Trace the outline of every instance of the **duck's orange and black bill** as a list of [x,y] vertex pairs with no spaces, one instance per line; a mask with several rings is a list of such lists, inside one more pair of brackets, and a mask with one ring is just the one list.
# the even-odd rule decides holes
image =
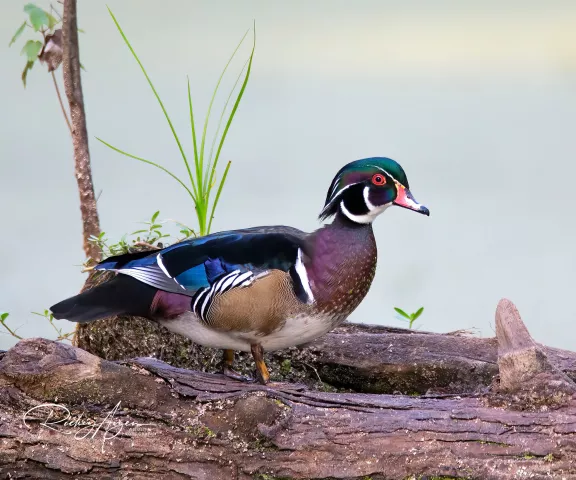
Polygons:
[[423,205],[420,204],[415,200],[410,191],[403,186],[397,183],[397,196],[393,203],[401,207],[409,209],[428,216],[430,215],[429,209]]

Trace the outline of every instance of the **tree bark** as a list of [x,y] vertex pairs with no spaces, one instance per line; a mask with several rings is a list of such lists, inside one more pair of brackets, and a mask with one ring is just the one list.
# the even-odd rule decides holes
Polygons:
[[77,0],[64,0],[62,33],[63,39],[63,74],[65,90],[69,105],[72,127],[72,135],[75,164],[75,171],[80,197],[80,206],[83,229],[83,246],[86,256],[97,262],[100,258],[100,252],[97,246],[90,243],[89,239],[91,235],[99,236],[100,231],[96,201],[92,179],[86,120],[82,91],[77,24]]
[[[413,396],[318,392],[290,383],[267,386],[237,382],[218,375],[176,368],[149,357],[120,362],[105,361],[78,348],[41,339],[22,340],[0,359],[0,404],[2,408],[0,456],[0,471],[7,479],[28,476],[33,478],[134,479],[335,479],[481,479],[552,478],[576,479],[576,386],[551,360],[545,350],[532,340],[512,303],[502,300],[497,311],[498,379],[483,394]],[[37,407],[47,402],[68,407],[72,415],[67,425],[56,422],[67,417],[64,410],[56,406]],[[421,335],[422,347],[437,336]],[[457,342],[466,337],[450,336]]]

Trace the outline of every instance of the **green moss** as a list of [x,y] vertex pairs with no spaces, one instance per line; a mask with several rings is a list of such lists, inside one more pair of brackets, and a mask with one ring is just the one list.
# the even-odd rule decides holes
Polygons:
[[288,375],[291,369],[291,362],[289,359],[285,359],[285,360],[281,362],[280,367],[280,373],[283,375]]
[[186,432],[200,439],[204,440],[208,440],[217,436],[211,429],[204,425],[196,425],[194,426],[186,426],[185,429]]
[[482,440],[478,440],[477,442],[481,444],[494,445],[504,447],[510,447],[511,445],[509,444],[498,442]]

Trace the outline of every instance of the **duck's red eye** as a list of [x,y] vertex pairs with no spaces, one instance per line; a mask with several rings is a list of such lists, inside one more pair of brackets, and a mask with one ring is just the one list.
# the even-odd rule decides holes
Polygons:
[[374,174],[372,178],[372,183],[377,186],[381,186],[385,184],[387,182],[386,181],[385,177],[381,174]]

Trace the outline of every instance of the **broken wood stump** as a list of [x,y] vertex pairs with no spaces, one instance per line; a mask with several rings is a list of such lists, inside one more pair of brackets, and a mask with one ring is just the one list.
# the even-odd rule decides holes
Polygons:
[[[469,369],[466,359],[495,365],[498,380],[460,395],[431,393],[419,396],[315,391],[301,384],[284,383],[271,387],[233,381],[221,375],[178,368],[153,358],[139,358],[117,362],[106,361],[75,347],[42,339],[23,339],[0,359],[0,478],[8,478],[157,479],[361,479],[458,478],[483,479],[554,478],[576,479],[576,408],[570,376],[576,354],[535,345],[511,302],[502,301],[497,308],[497,339],[418,333],[382,332],[381,328],[347,326],[303,349],[316,349],[314,367],[321,377],[323,365],[346,365],[375,382],[395,372],[400,382],[403,365],[429,361],[433,350],[437,362],[463,358],[450,368]],[[497,356],[488,351],[481,357],[466,355],[476,340],[495,345]],[[358,349],[361,337],[366,347],[355,363],[352,348],[343,347],[350,336]],[[412,378],[427,379],[413,368],[403,370]],[[409,337],[401,349],[396,342]],[[452,355],[439,356],[453,346]],[[554,397],[557,387],[562,401]]]

